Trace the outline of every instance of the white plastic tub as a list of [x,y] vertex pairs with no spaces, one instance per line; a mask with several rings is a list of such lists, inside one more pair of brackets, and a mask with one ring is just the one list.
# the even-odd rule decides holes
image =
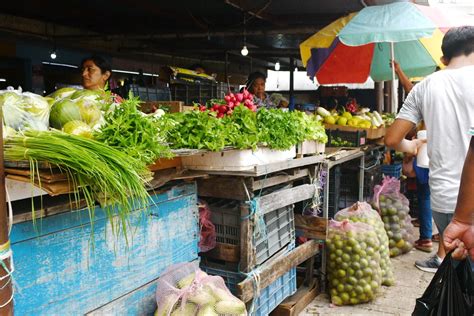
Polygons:
[[299,146],[298,147],[297,151],[298,157],[305,155],[311,155],[320,154],[325,152],[325,144],[314,140],[307,140],[297,145]]
[[279,162],[292,159],[296,156],[296,149],[294,145],[291,149],[283,151],[281,150],[274,150],[264,147],[259,147],[256,151],[248,150],[233,150],[218,152],[208,152],[191,156],[182,157],[182,164],[184,168],[191,170],[201,170],[208,171],[212,170],[235,171],[239,171],[248,170],[254,168],[255,166]]

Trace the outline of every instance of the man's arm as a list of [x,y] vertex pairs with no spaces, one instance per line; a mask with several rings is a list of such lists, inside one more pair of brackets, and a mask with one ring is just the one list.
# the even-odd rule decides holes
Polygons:
[[414,85],[413,84],[406,75],[403,71],[398,63],[399,62],[393,61],[395,69],[396,74],[397,74],[400,81],[404,89],[407,94],[411,91]]
[[[470,146],[468,152],[464,165],[462,174],[458,199],[453,219],[446,229],[443,235],[444,243],[447,250],[453,249],[459,246],[459,240],[464,244],[462,248],[466,247],[469,252],[471,257],[474,261],[474,176],[474,138],[471,138]],[[461,251],[456,251],[453,255],[454,258],[456,252],[461,253]],[[463,256],[459,255],[460,259]],[[468,251],[464,251],[465,254]]]
[[474,170],[474,138],[471,138],[470,146],[467,154],[462,173],[460,185],[460,189],[454,216],[457,220],[468,223],[468,222],[474,225]]
[[413,122],[403,119],[396,119],[394,123],[390,127],[387,131],[385,137],[385,145],[396,150],[414,155],[416,155],[419,147],[424,141],[416,139],[414,140],[406,140],[405,137],[415,126]]

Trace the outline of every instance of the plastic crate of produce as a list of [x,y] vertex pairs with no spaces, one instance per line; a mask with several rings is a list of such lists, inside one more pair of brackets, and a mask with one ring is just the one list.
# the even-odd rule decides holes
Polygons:
[[[296,267],[290,269],[290,271],[283,275],[268,286],[260,291],[260,295],[255,299],[254,306],[254,312],[250,315],[261,316],[266,316],[288,297],[292,295],[296,292]],[[232,293],[236,295],[236,285],[245,278],[237,272],[233,272],[206,267],[201,267],[202,270],[211,275],[217,275],[223,277],[227,286]]]
[[[266,316],[280,304],[284,300],[295,293],[297,288],[296,279],[296,267],[294,267],[265,288],[260,290],[260,295],[254,299],[254,312],[250,315],[261,316]],[[245,275],[237,272],[206,266],[202,262],[200,266],[202,270],[211,275],[221,276],[224,280],[227,286],[232,293],[236,295],[237,284],[245,279]],[[294,249],[294,242],[288,246],[289,250]]]
[[396,163],[398,164],[386,165],[387,164],[382,165],[382,173],[386,176],[388,176],[393,177],[398,179],[401,177],[402,171],[402,164],[400,163]]
[[[293,204],[267,213],[263,217],[266,233],[257,238],[255,243],[256,251],[256,265],[261,264],[293,240],[295,235]],[[222,243],[236,245],[240,245],[240,225],[241,221],[240,214],[240,201],[221,199],[207,199],[211,213],[211,220],[215,226],[216,230],[216,241]]]
[[326,145],[328,147],[357,147],[365,145],[367,138],[367,134],[365,130],[349,131],[343,131],[338,129],[332,130],[334,129],[325,129],[328,136],[328,141]]

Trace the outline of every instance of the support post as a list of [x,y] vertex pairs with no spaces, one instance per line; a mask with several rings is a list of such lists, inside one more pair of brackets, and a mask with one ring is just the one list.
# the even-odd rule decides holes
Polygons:
[[289,91],[289,100],[288,100],[290,105],[293,105],[294,101],[294,66],[295,68],[294,61],[294,57],[290,57],[290,69],[289,74],[290,72]]
[[[0,110],[0,141],[0,165],[0,246],[9,243],[9,238],[6,202],[5,179],[4,159],[3,140],[3,112]],[[12,280],[10,276],[0,280],[0,306],[5,304],[0,310],[0,315],[6,315],[8,316],[13,315],[13,300],[10,300],[13,294],[12,291]],[[10,271],[11,269],[11,264],[10,257],[4,260],[5,267]],[[0,266],[0,278],[9,274],[4,267]]]

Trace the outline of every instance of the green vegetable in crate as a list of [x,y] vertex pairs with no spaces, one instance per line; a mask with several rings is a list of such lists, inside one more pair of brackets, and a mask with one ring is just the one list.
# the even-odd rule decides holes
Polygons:
[[215,311],[215,306],[213,305],[207,305],[200,307],[197,316],[216,316],[220,315]]
[[61,88],[55,91],[48,95],[48,97],[58,100],[70,97],[72,95],[77,91],[77,89],[70,87],[64,87],[66,88]]
[[74,120],[78,121],[82,121],[82,117],[81,115],[79,106],[70,99],[63,99],[54,103],[51,109],[49,121],[51,126],[57,129],[62,129],[66,123]]
[[389,238],[390,257],[393,257],[410,251],[413,247],[415,236],[414,228],[409,215],[409,204],[408,200],[404,195],[400,193],[400,180],[386,176],[381,185],[374,187],[374,199],[373,204],[376,209],[378,209],[384,223],[384,227]]
[[177,287],[180,289],[182,289],[186,287],[191,285],[195,278],[195,274],[194,272],[181,279],[177,282]]
[[75,120],[67,122],[63,127],[62,130],[66,133],[68,134],[80,136],[88,138],[93,138],[92,133],[92,128],[86,123],[81,121]]
[[[380,246],[379,250],[380,254],[380,265],[382,272],[382,285],[390,286],[394,284],[393,268],[390,260],[389,241],[387,234],[384,227],[384,224],[379,214],[366,202],[358,202],[348,208],[341,210],[336,214],[335,219],[339,221],[346,219],[354,223],[357,222],[362,222],[367,224],[374,228],[378,238]],[[353,250],[357,252],[360,247],[359,245],[355,245]]]
[[195,263],[179,263],[167,269],[160,278],[157,284],[157,290],[156,294],[158,307],[158,315],[169,315],[170,311],[174,315],[197,315],[206,316],[229,315],[241,315],[246,314],[246,307],[244,303],[232,295],[226,287],[223,278],[216,276],[210,276],[198,269]]
[[167,144],[165,142],[164,136],[160,131],[160,122],[161,118],[156,118],[152,116],[148,116],[138,110],[140,100],[137,98],[130,98],[121,103],[115,110],[106,114],[104,118],[104,122],[94,136],[98,140],[112,147],[126,151],[130,156],[134,157],[147,164],[151,164],[157,159],[163,157],[171,157],[172,155]]
[[241,315],[245,313],[246,309],[245,304],[242,302],[238,300],[231,300],[227,301],[221,301],[215,304],[215,310],[218,314],[231,315]]
[[198,306],[195,304],[187,302],[184,306],[180,306],[180,307],[175,309],[171,314],[171,316],[195,316],[198,311]]
[[332,303],[339,305],[357,304],[367,302],[374,298],[381,284],[382,272],[380,266],[379,241],[377,236],[371,227],[364,223],[350,223],[347,219],[341,222],[330,221],[328,237],[326,244],[328,249],[329,285]]

